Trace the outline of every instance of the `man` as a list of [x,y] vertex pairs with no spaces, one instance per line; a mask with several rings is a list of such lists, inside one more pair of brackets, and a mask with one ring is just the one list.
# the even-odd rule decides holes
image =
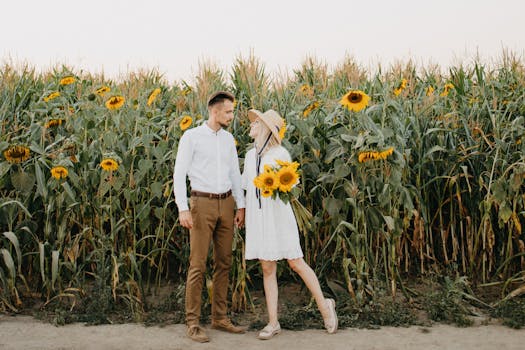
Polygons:
[[[234,223],[238,228],[244,225],[244,212],[245,204],[237,153],[233,136],[225,130],[234,118],[234,97],[230,92],[220,91],[213,94],[208,101],[209,119],[200,126],[186,131],[180,139],[173,175],[175,200],[179,210],[179,223],[190,230],[190,257],[186,288],[186,314],[187,334],[192,340],[207,343],[209,339],[204,329],[199,325],[203,280],[210,243],[213,240],[214,262],[212,309],[212,328],[234,333],[244,333],[244,329],[233,325],[227,315],[227,297],[232,256],[232,246]],[[190,179],[191,195],[189,208],[187,197],[186,176]],[[235,203],[238,209],[234,216]]]

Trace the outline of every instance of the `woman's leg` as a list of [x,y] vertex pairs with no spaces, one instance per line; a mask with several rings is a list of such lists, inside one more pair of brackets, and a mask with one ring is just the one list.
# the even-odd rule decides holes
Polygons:
[[277,262],[275,261],[260,260],[261,266],[263,273],[263,281],[268,314],[269,321],[268,323],[273,326],[276,326],[278,323],[277,308],[278,310],[278,289],[276,273],[277,267]]
[[309,265],[305,262],[303,258],[299,258],[297,259],[289,259],[288,263],[293,270],[301,277],[305,284],[312,294],[317,304],[319,310],[323,318],[329,317],[329,310],[326,299],[325,299],[322,291],[317,277],[314,272]]

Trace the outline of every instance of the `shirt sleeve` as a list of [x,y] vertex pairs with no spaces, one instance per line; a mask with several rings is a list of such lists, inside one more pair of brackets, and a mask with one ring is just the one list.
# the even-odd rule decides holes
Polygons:
[[231,161],[230,170],[230,177],[232,184],[232,190],[235,201],[238,209],[245,208],[245,200],[244,191],[242,187],[242,179],[240,171],[238,156],[233,139],[232,137],[231,147],[232,151],[230,152],[231,156],[230,161]]
[[193,147],[189,133],[184,133],[179,142],[174,168],[173,179],[173,189],[175,197],[175,201],[178,207],[179,212],[189,210],[187,192],[186,177],[190,167],[193,154]]

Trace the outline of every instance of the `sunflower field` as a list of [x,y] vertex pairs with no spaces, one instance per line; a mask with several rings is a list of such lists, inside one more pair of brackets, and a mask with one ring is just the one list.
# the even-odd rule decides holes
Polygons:
[[[219,89],[235,93],[235,118],[230,129],[236,139],[241,169],[245,152],[250,148],[248,109],[276,109],[286,121],[287,128],[284,142],[300,172],[299,190],[292,200],[297,216],[305,259],[316,272],[325,290],[338,287],[359,305],[375,298],[381,291],[393,297],[406,292],[411,279],[452,272],[476,285],[500,285],[504,296],[525,283],[525,157],[525,60],[506,53],[492,66],[480,62],[448,68],[418,67],[410,61],[371,73],[349,57],[333,69],[311,57],[286,77],[271,78],[257,57],[238,58],[228,73],[211,64],[201,65],[194,81],[170,84],[156,71],[131,73],[116,81],[63,66],[41,74],[29,66],[2,65],[0,73],[0,311],[19,312],[37,298],[47,304],[58,301],[67,302],[72,307],[89,297],[124,306],[138,316],[147,311],[146,297],[157,293],[159,287],[166,283],[184,284],[189,254],[189,235],[179,224],[171,185],[178,140],[185,131],[207,121],[206,96]],[[244,310],[250,303],[250,293],[261,274],[256,264],[243,261],[244,231],[235,232],[231,292],[233,310]],[[291,276],[283,265],[278,274],[285,279]]]

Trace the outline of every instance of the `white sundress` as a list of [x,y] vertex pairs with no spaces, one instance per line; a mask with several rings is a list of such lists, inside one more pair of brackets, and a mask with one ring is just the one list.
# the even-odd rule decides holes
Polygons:
[[[259,208],[259,200],[256,195],[256,188],[252,180],[257,176],[256,165],[256,152],[254,147],[246,153],[242,178],[242,186],[246,191],[245,230],[246,234],[245,249],[245,259],[279,260],[284,259],[292,259],[304,257],[300,246],[299,233],[293,210],[290,203],[285,204],[281,199],[265,198],[261,196],[261,208]],[[283,146],[276,146],[269,149],[263,156],[261,160],[260,171],[264,171],[264,164],[277,165],[275,160],[292,161],[288,152]]]

